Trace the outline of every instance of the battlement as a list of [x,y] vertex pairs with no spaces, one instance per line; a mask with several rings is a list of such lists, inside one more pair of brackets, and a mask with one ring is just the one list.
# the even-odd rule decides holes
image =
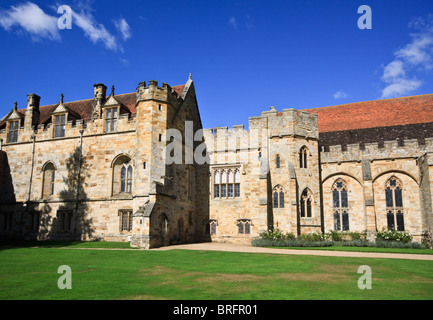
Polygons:
[[235,125],[231,128],[226,127],[218,127],[211,129],[203,129],[203,135],[209,152],[222,152],[247,149],[255,149],[267,147],[267,139],[274,137],[293,136],[316,140],[319,138],[318,125],[318,118],[316,114],[295,110],[297,109],[285,109],[280,113],[272,106],[269,111],[265,111],[259,116],[249,118],[249,129],[245,130],[244,125]]
[[[107,93],[107,88],[103,83],[98,83],[93,86],[93,98],[79,101],[64,102],[62,93],[58,104],[39,106],[40,97],[31,93],[27,97],[27,108],[18,110],[16,102],[13,109],[1,119],[0,139],[4,140],[2,144],[28,143],[32,141],[32,135],[38,141],[42,140],[70,138],[78,138],[82,129],[85,135],[108,134],[136,130],[136,114],[139,101],[154,100],[174,106],[177,106],[188,88],[184,85],[172,87],[163,82],[160,88],[157,81],[151,79],[146,87],[146,82],[140,82],[135,92],[115,95],[113,85],[109,96]],[[117,108],[117,117],[114,129],[107,130],[104,123],[105,119],[104,108]],[[62,134],[56,137],[54,133],[55,129],[54,116],[65,114],[61,128]],[[14,133],[18,137],[10,142],[9,131],[9,125],[11,121],[18,122],[18,128],[14,127]]]
[[137,94],[137,102],[141,101],[152,100],[159,100],[163,101],[170,100],[176,100],[180,99],[180,92],[176,92],[171,86],[163,82],[161,87],[158,86],[158,81],[154,80],[149,80],[147,87],[145,82],[140,82],[136,90]]
[[270,131],[270,136],[298,136],[313,139],[319,139],[318,122],[318,117],[316,114],[298,110],[292,108],[288,109],[283,109],[281,112],[277,111],[275,107],[271,107],[269,111],[263,111],[259,117],[251,117],[249,120],[249,124],[250,128],[260,128],[267,127]]
[[345,146],[341,145],[330,145],[328,150],[322,147],[321,154],[321,162],[325,163],[353,161],[361,161],[367,159],[389,159],[408,158],[412,157],[416,158],[424,154],[433,152],[433,137],[431,138],[426,138],[424,144],[420,144],[417,139],[403,140],[395,140],[371,143],[359,144],[349,144]]
[[269,111],[262,112],[260,116],[252,117],[249,118],[249,130],[245,130],[244,125],[235,125],[230,129],[227,127],[218,127],[211,129],[204,129],[204,135],[207,140],[220,138],[228,140],[243,137],[257,137],[260,139],[270,137],[294,136],[315,139],[319,139],[318,124],[318,118],[316,114],[306,112],[293,109],[283,109],[283,111],[279,112],[272,106]]

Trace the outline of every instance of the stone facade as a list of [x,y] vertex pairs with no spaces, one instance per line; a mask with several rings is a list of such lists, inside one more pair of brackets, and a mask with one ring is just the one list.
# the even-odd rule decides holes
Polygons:
[[[203,129],[191,76],[185,85],[172,87],[164,83],[159,87],[157,81],[141,82],[134,93],[115,95],[113,87],[109,96],[103,83],[94,85],[93,99],[70,102],[63,102],[63,94],[57,105],[39,106],[41,98],[29,93],[26,109],[17,109],[16,105],[0,122],[0,237],[21,239],[130,241],[131,245],[146,248],[189,242],[208,241],[248,243],[262,232],[271,228],[277,228],[295,235],[335,230],[366,231],[372,239],[376,231],[390,226],[391,216],[396,225],[419,240],[423,232],[432,230],[433,132],[431,123],[394,126],[402,130],[369,129],[374,134],[382,130],[387,140],[374,141],[366,128],[353,131],[320,132],[320,115],[293,109],[278,111],[273,107],[259,116],[249,118],[249,129],[240,126]],[[168,161],[179,149],[181,160],[176,162]],[[402,132],[411,132],[410,140],[401,139]],[[414,128],[421,125],[424,131],[417,136]]]

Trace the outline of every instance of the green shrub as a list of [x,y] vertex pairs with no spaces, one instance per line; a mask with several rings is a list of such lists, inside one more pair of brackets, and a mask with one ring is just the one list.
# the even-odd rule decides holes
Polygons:
[[252,240],[251,245],[257,247],[328,247],[333,245],[333,243],[329,241],[313,241],[293,239],[289,240],[289,239],[285,240],[279,239],[270,239],[256,238]]
[[342,246],[355,247],[375,247],[376,245],[376,243],[363,240],[353,240],[351,241],[346,241],[341,243]]
[[395,241],[404,243],[408,243],[412,242],[413,238],[412,236],[404,232],[399,231],[395,230],[386,230],[384,227],[381,232],[377,232],[377,241],[381,242],[391,241]]
[[330,230],[325,236],[326,238],[335,242],[354,241],[367,241],[367,236],[366,231],[362,232],[363,233],[358,232],[340,231],[334,231]]
[[386,240],[386,241],[378,239],[377,241],[376,239],[375,247],[386,248],[401,248],[420,249],[426,249],[426,247],[424,244],[416,242],[408,242],[396,241],[392,241]]
[[424,231],[422,235],[422,243],[428,248],[433,249],[433,233],[430,231]]
[[283,234],[283,233],[280,229],[276,228],[276,229],[266,231],[261,233],[260,236],[263,239],[282,240],[290,240],[295,238],[296,237],[292,234],[294,233],[289,233]]
[[303,234],[298,236],[297,239],[298,240],[305,241],[316,242],[325,241],[327,236],[321,233],[312,233],[310,234]]

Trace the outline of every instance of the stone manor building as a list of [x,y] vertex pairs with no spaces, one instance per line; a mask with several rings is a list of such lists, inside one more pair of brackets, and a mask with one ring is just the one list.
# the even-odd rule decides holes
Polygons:
[[248,130],[241,126],[203,129],[193,82],[190,76],[186,84],[173,86],[155,81],[141,82],[133,93],[115,94],[113,86],[110,94],[104,84],[94,84],[92,99],[67,102],[61,94],[58,104],[40,105],[41,98],[35,94],[27,95],[27,106],[19,110],[17,103],[0,121],[0,239],[10,239],[131,241],[131,245],[145,248],[200,241],[248,242],[265,230],[276,228],[296,235],[334,230],[364,232],[373,240],[378,229],[390,228],[410,233],[418,241],[424,232],[432,230],[433,162],[433,94],[376,101],[363,102],[305,110],[271,108],[249,119]]

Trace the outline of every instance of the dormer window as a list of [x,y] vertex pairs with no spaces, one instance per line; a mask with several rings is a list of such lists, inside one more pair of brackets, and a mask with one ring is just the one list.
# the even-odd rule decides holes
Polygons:
[[20,121],[18,120],[16,121],[11,121],[9,122],[8,135],[7,134],[8,139],[8,143],[16,143],[18,140],[18,133]]
[[106,108],[105,111],[105,132],[112,132],[116,131],[117,127],[118,112],[118,108],[116,107],[114,108]]
[[64,137],[65,135],[66,118],[66,114],[60,114],[58,115],[54,115],[54,138]]

